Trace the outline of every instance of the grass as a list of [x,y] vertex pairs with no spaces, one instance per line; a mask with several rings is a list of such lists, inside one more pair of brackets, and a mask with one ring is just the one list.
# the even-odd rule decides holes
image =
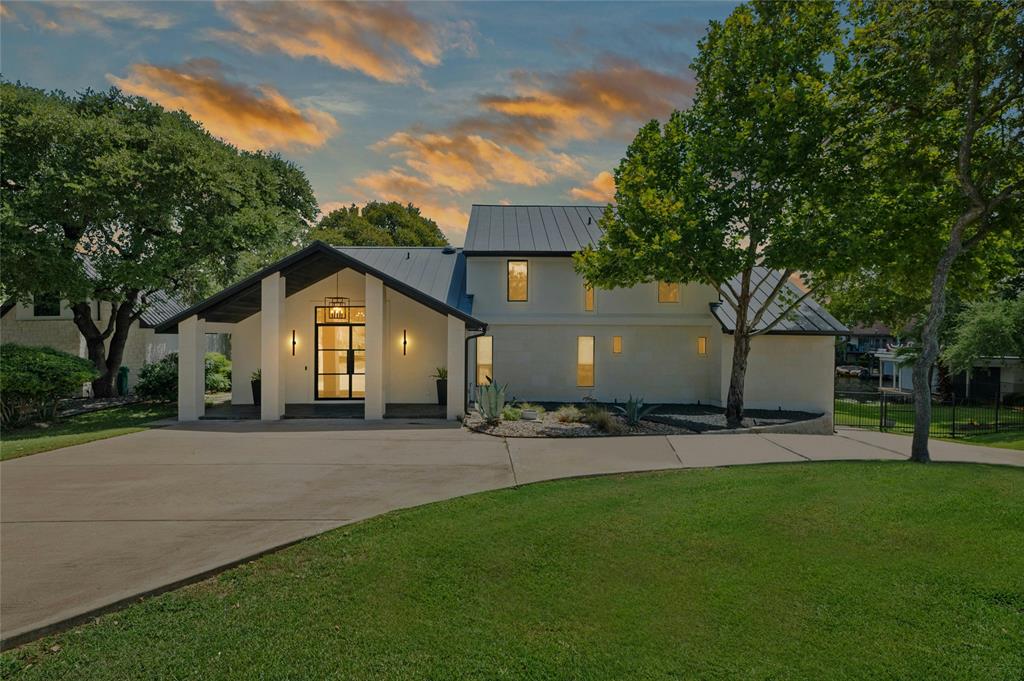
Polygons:
[[150,422],[176,414],[176,407],[172,404],[139,403],[72,416],[46,427],[33,426],[17,429],[5,430],[0,438],[0,460],[6,460],[139,431],[147,428]]
[[955,439],[949,438],[941,438],[950,441],[960,443],[981,445],[1009,449],[1024,451],[1024,432],[1001,432],[999,433],[974,434],[964,437],[959,437]]
[[4,654],[0,677],[19,679],[491,679],[1020,679],[1024,674],[1024,470],[992,466],[872,462],[746,467],[566,480],[486,493],[388,514],[325,534],[189,587],[149,599],[70,631]]

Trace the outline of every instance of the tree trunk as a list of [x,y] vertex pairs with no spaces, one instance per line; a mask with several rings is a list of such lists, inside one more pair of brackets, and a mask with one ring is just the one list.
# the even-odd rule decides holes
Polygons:
[[[93,396],[98,397],[116,397],[115,380],[123,359],[125,347],[132,323],[136,320],[134,310],[138,293],[132,293],[123,303],[111,305],[111,319],[103,332],[98,328],[92,318],[93,307],[87,302],[74,303],[71,307],[76,325],[85,339],[88,357],[100,374],[92,383]],[[109,347],[106,345],[109,337]]]
[[734,345],[730,378],[730,384],[727,397],[726,412],[726,420],[729,428],[741,428],[744,412],[744,384],[750,347],[750,334],[739,331],[739,324],[737,324],[737,330],[734,334]]

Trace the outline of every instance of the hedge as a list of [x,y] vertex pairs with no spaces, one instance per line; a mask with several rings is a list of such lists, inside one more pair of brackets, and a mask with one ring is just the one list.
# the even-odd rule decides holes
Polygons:
[[[145,365],[141,370],[139,380],[135,388],[135,393],[144,398],[165,401],[173,401],[177,399],[178,379],[178,353],[170,353],[157,362]],[[210,392],[226,392],[231,390],[231,361],[221,353],[211,352],[205,355],[205,391]]]
[[59,400],[74,396],[87,383],[98,377],[99,373],[90,361],[52,348],[24,346],[12,343],[0,344],[0,421],[5,425],[14,426],[35,420],[50,420],[54,418]]

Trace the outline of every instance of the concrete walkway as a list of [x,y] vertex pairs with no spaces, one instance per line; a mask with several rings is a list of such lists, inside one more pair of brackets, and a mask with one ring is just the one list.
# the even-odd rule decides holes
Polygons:
[[[838,436],[802,435],[702,435],[560,440],[542,439],[500,439],[468,432],[444,422],[351,422],[304,420],[273,423],[214,421],[156,429],[0,463],[0,633],[8,646],[50,627],[59,627],[145,594],[170,588],[302,538],[388,511],[471,493],[561,477],[677,468],[848,459],[904,459],[911,441],[907,437],[862,431],[844,431]],[[932,447],[936,460],[1024,465],[1023,452],[937,442]]]

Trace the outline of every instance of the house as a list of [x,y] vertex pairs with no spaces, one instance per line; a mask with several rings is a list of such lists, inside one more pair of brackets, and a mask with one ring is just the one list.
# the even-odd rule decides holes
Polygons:
[[[31,304],[7,302],[0,309],[0,337],[4,343],[49,347],[81,357],[88,357],[85,339],[75,324],[68,301],[52,298],[34,300]],[[158,361],[169,353],[177,351],[178,338],[175,334],[157,333],[156,327],[186,307],[171,296],[158,292],[149,298],[148,305],[138,320],[133,323],[126,342],[122,366],[129,368],[128,379],[129,389],[136,384],[141,369],[144,365]],[[108,302],[89,301],[97,324],[101,329],[109,321],[111,306]]]
[[897,338],[886,325],[879,323],[868,325],[858,325],[850,328],[848,333],[840,337],[841,344],[837,344],[837,364],[856,363],[863,358],[869,359],[877,352],[897,342]]
[[[623,400],[631,394],[652,402],[724,404],[729,382],[734,317],[711,286],[658,281],[624,289],[592,291],[574,271],[571,254],[601,238],[598,222],[603,206],[477,206],[472,207],[464,248],[334,247],[318,241],[167,320],[158,331],[179,334],[179,420],[203,417],[201,340],[203,332],[231,333],[233,354],[233,405],[252,405],[251,373],[260,370],[259,417],[271,421],[311,404],[344,403],[360,407],[365,419],[381,419],[401,405],[437,404],[433,371],[447,367],[446,417],[460,418],[475,387],[491,379],[509,386],[508,394],[524,400],[558,402]],[[792,315],[753,342],[746,382],[746,404],[752,408],[807,410],[831,414],[833,401],[834,336],[848,330],[811,299],[806,299]],[[766,270],[757,274],[765,292],[775,285],[780,275]],[[765,325],[784,311],[778,303],[765,317]]]
[[[1018,357],[983,357],[975,361],[970,371],[962,371],[952,376],[944,389],[940,384],[940,373],[933,370],[931,378],[931,392],[954,396],[958,401],[969,400],[991,402],[1011,396],[1024,395],[1024,361]],[[878,351],[874,354],[880,362],[879,389],[908,393],[913,391],[913,356],[900,356],[897,348],[890,347]]]

